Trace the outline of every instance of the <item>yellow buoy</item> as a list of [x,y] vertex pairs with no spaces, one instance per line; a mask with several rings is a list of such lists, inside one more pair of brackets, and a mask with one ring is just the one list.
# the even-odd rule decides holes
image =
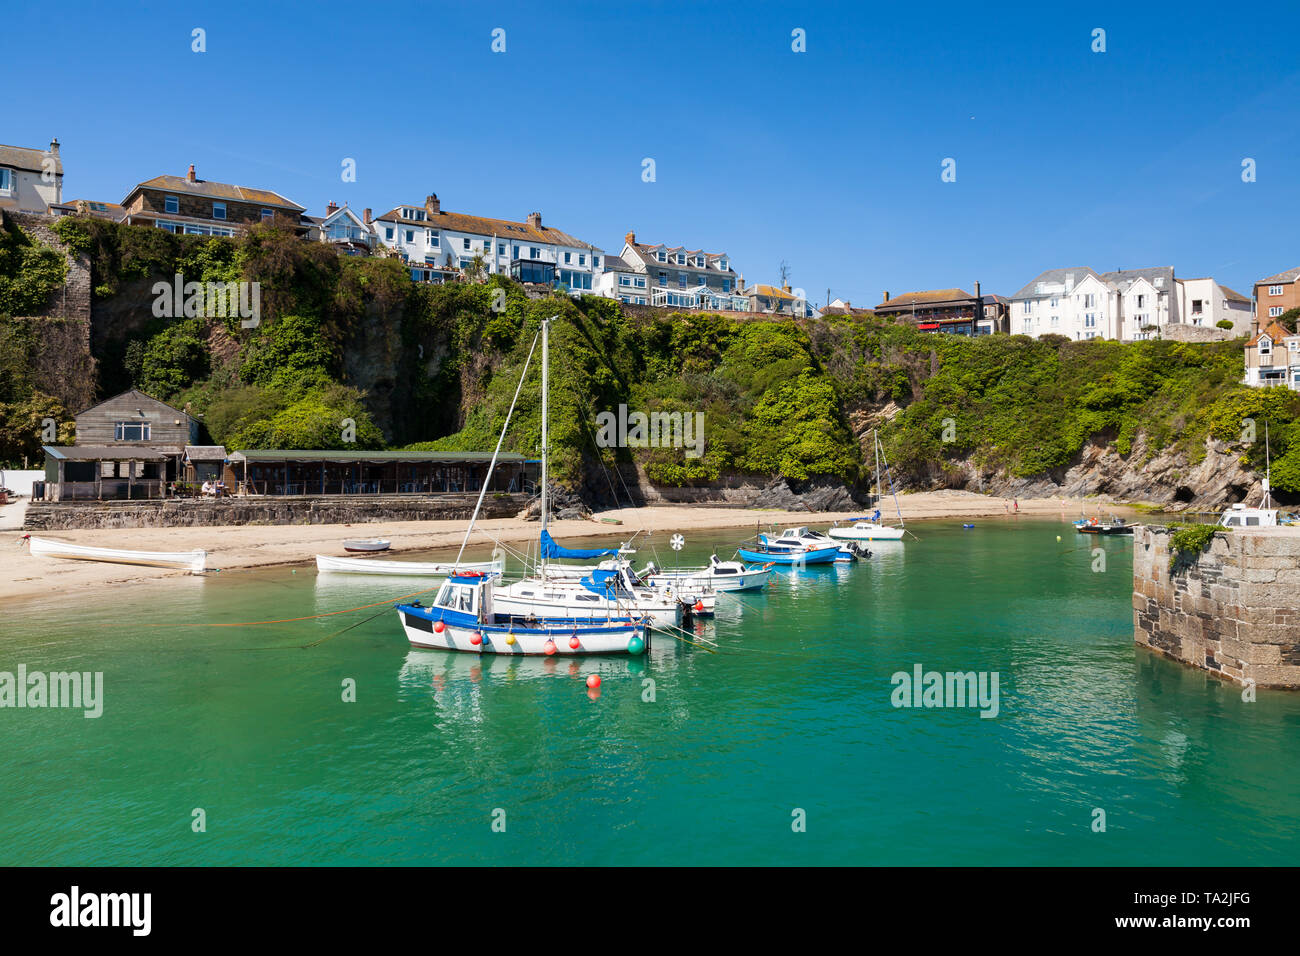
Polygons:
[[507,634],[506,643],[511,646],[512,646],[516,643],[516,639],[512,632]]
[[1057,535],[1056,538],[1057,542],[1059,542],[1062,540],[1060,535]]

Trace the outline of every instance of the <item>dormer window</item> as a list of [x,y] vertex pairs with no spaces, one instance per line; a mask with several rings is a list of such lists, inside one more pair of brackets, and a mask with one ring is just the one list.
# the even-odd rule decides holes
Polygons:
[[1267,355],[1271,355],[1271,348],[1272,344],[1270,338],[1266,336],[1262,336],[1258,342],[1258,350],[1261,356]]
[[667,262],[667,257],[665,251],[659,251],[656,253],[656,257],[659,262]]
[[1154,286],[1157,288],[1163,288],[1164,278],[1162,277],[1156,277],[1154,280]]
[[728,263],[727,259],[723,258],[718,261],[719,268],[725,272],[728,268]]
[[686,256],[682,253],[677,253],[675,259],[676,257],[676,263],[680,265],[684,265],[686,260]]

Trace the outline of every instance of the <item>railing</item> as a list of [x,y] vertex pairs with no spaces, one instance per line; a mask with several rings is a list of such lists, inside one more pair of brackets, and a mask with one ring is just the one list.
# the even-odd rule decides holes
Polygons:
[[[329,481],[321,482],[318,478],[294,481],[272,480],[256,480],[240,483],[240,493],[267,496],[340,496],[413,495],[476,494],[482,489],[482,481],[457,482],[451,481],[436,483],[427,479],[421,480],[382,479]],[[511,481],[503,485],[494,481],[489,493],[527,493],[528,482]]]

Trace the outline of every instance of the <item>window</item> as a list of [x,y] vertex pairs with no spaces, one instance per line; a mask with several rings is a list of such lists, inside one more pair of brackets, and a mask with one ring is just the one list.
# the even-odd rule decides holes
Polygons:
[[260,211],[260,217],[262,221],[270,221],[273,217],[273,211],[268,208],[262,208]]
[[504,243],[498,243],[498,254],[503,256],[507,254],[507,245]]
[[632,277],[627,275],[620,275],[618,279],[619,285],[626,286],[632,286]]
[[728,261],[724,258],[719,260],[718,264],[720,269],[724,271],[728,269]]
[[414,243],[415,232],[414,229],[407,229],[404,231],[405,237],[405,243],[410,244]]
[[1032,329],[1032,320],[1028,318],[1024,318],[1022,324],[1022,332],[1025,334],[1030,334]]
[[115,422],[115,441],[149,441],[151,433],[151,423],[147,422]]
[[1271,339],[1266,336],[1264,336],[1259,339],[1257,345],[1260,357],[1271,356]]
[[639,276],[635,278],[635,287],[640,288],[646,288],[646,280],[644,276]]
[[1135,296],[1135,304],[1136,308],[1140,309],[1144,307],[1144,302],[1145,298],[1144,294],[1139,294]]
[[540,256],[540,251],[538,247],[530,247],[530,258],[534,259],[538,259]]
[[592,268],[600,268],[600,256],[592,256]]
[[566,251],[564,254],[564,262],[566,265],[571,263],[571,253]]
[[1052,297],[1050,300],[1050,307],[1054,309],[1058,307],[1059,303],[1059,299],[1056,297]]
[[666,253],[663,251],[659,251],[656,253],[656,257],[659,262],[666,262],[667,260]]
[[1278,317],[1282,315],[1284,310],[1279,306],[1274,307],[1270,307],[1268,313],[1269,317]]
[[1027,300],[1022,303],[1022,314],[1026,315],[1030,314],[1031,310],[1031,302]]
[[11,170],[7,168],[0,168],[0,191],[7,193],[11,192],[13,187],[13,174]]
[[580,254],[578,258],[578,264],[581,268],[586,265],[586,259],[585,255]]
[[165,196],[164,203],[164,210],[166,213],[177,214],[179,213],[179,200],[177,196]]
[[518,259],[520,256],[520,247],[517,245],[513,245],[513,258]]
[[1197,315],[1201,314],[1203,309],[1203,300],[1192,300],[1192,314]]
[[394,239],[394,228],[390,226],[385,228],[385,236],[386,240],[391,241]]
[[223,202],[213,202],[212,215],[214,219],[222,220],[226,219],[226,204]]
[[723,292],[728,294],[732,291],[731,286],[731,279],[724,279],[722,284]]
[[440,248],[440,236],[438,231],[430,229],[431,230],[426,230],[426,245],[431,248]]
[[678,280],[679,288],[685,289],[687,285],[687,273],[678,273]]
[[1059,327],[1059,316],[1052,315],[1050,321],[1050,323],[1053,328]]
[[1271,296],[1279,296],[1283,294],[1283,286],[1277,285],[1268,287],[1268,294]]
[[1164,279],[1163,277],[1156,277],[1153,284],[1157,288],[1163,288]]
[[1087,313],[1085,316],[1085,322],[1084,324],[1085,328],[1096,328],[1096,313]]
[[1083,296],[1084,302],[1084,308],[1094,308],[1096,304],[1095,299],[1095,294],[1086,294]]
[[462,246],[463,250],[468,251],[470,248],[470,241],[468,237],[462,237]]
[[686,261],[686,256],[682,253],[677,253],[675,259],[676,257],[676,263],[680,265],[684,265]]

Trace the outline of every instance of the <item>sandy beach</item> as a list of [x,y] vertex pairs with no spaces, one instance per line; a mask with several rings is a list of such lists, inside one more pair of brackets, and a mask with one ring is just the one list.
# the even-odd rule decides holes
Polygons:
[[[154,551],[208,550],[208,567],[226,570],[279,565],[313,565],[315,553],[344,555],[340,542],[345,537],[384,538],[392,541],[391,555],[459,546],[466,530],[462,521],[423,521],[337,525],[244,526],[60,531],[41,536],[87,545]],[[32,557],[26,550],[20,528],[22,502],[0,509],[0,605],[10,602],[149,581],[184,573],[167,569]],[[748,536],[758,524],[825,526],[852,515],[682,505],[619,509],[599,512],[590,520],[552,521],[552,533],[562,541],[598,537],[613,545],[639,531],[658,535],[702,529],[743,529],[736,541]],[[1073,520],[1079,513],[1079,501],[1055,498],[1022,500],[1007,499],[960,491],[935,491],[900,496],[899,503],[906,522],[946,518],[1010,518],[1017,514]],[[479,554],[491,548],[494,540],[523,545],[536,539],[538,523],[511,518],[481,521],[469,543]],[[1103,502],[1088,502],[1089,513],[1126,510]],[[621,526],[599,522],[600,518],[622,520]],[[893,508],[881,508],[888,521]]]

